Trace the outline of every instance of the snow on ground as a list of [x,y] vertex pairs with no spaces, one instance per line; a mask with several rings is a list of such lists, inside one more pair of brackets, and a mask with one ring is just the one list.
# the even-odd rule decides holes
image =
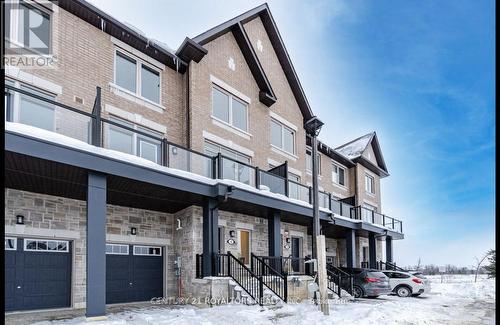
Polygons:
[[[475,284],[473,275],[454,275],[445,277],[435,276],[430,276],[432,289],[430,293],[420,297],[402,298],[395,296],[383,296],[376,299],[359,299],[354,302],[335,303],[331,300],[329,316],[325,316],[320,313],[315,305],[308,302],[284,305],[280,308],[271,308],[255,306],[235,305],[227,305],[210,308],[199,308],[191,306],[176,306],[161,308],[157,306],[133,310],[115,314],[109,314],[106,321],[91,322],[96,325],[151,324],[173,324],[177,325],[198,324],[202,325],[239,324],[251,325],[256,324],[333,324],[414,324],[495,324],[495,280],[481,276]],[[88,324],[82,316],[71,320],[37,323],[37,325],[71,325]]]

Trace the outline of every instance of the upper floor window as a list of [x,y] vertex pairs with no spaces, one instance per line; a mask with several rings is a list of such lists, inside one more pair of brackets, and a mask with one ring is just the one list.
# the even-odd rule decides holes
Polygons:
[[122,52],[116,50],[115,63],[115,84],[122,88],[131,92],[136,95],[158,104],[160,103],[160,97],[161,87],[160,72],[140,61],[122,53]]
[[[311,172],[312,172],[312,150],[308,149],[306,151],[306,171]],[[318,174],[321,175],[321,156],[318,152],[317,156],[318,166]]]
[[51,54],[51,18],[50,14],[34,5],[22,1],[18,2],[9,1],[4,4],[5,14],[5,37],[10,42],[9,46],[12,50],[16,47],[44,55]]
[[214,117],[234,127],[244,131],[248,131],[248,105],[237,97],[217,87],[213,86],[212,91],[212,113]]
[[251,160],[252,159],[248,156],[237,151],[228,148],[221,145],[206,141],[204,150],[206,154],[213,156],[215,156],[219,153],[220,153],[225,156],[244,163],[249,164],[250,164]]
[[156,139],[162,136],[160,133],[152,131],[143,127],[138,126],[134,124],[117,118],[111,117],[110,120],[130,128],[142,131],[147,134],[151,134],[151,137],[146,136],[115,125],[108,125],[107,140],[106,142],[107,148],[135,155],[157,163],[161,161],[160,157],[161,153],[161,142]]
[[271,144],[276,147],[291,154],[295,154],[295,131],[288,127],[273,119],[271,119]]
[[337,184],[344,186],[346,185],[345,178],[345,169],[335,164],[332,164],[332,181]]
[[294,181],[298,183],[300,183],[301,176],[300,178],[300,176],[289,171],[288,174],[288,179]]
[[[248,167],[251,161],[250,157],[241,153],[223,146],[210,142],[205,142],[205,153],[212,156],[215,156],[219,153],[226,157],[231,159],[222,159],[222,168],[223,178],[228,179],[235,180],[239,182],[251,185],[253,184],[255,175],[252,173],[253,169]],[[206,166],[209,168],[211,166]]]
[[365,189],[367,193],[373,194],[375,193],[374,184],[374,178],[371,176],[367,174],[365,174]]

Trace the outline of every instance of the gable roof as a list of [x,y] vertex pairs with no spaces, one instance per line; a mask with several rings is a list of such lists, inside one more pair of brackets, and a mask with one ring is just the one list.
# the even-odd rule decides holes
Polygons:
[[265,3],[244,13],[217,26],[193,38],[193,40],[202,46],[228,32],[232,32],[259,87],[260,91],[259,99],[266,105],[271,106],[277,100],[270,83],[264,71],[250,42],[243,25],[248,22],[258,17],[260,17],[276,54],[304,118],[305,122],[314,116],[287,51],[267,4]]
[[187,63],[181,59],[169,48],[160,42],[149,38],[137,29],[126,23],[122,22],[93,5],[84,0],[50,0],[55,2],[60,7],[115,38],[127,44],[164,64],[174,70],[183,73],[187,70]]
[[[358,162],[367,168],[378,174],[379,176],[384,177],[389,175],[381,150],[379,142],[375,131],[367,134],[353,140],[334,149],[336,152],[354,162]],[[374,152],[377,165],[374,164],[363,156],[364,152],[366,151],[370,144],[371,144]]]

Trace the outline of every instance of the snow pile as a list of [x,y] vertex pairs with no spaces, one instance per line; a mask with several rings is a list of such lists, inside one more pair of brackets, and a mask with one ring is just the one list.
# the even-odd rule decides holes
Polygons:
[[362,155],[373,135],[373,133],[370,133],[352,142],[338,148],[334,150],[350,159],[353,159],[358,157]]
[[[108,315],[108,320],[92,322],[96,325],[149,324],[174,324],[178,325],[191,324],[215,325],[222,324],[321,324],[432,324],[495,324],[495,285],[494,280],[483,277],[479,278],[477,283],[473,283],[474,275],[454,276],[452,281],[441,283],[439,275],[430,277],[432,288],[431,293],[419,297],[401,298],[393,295],[389,296],[382,296],[376,299],[358,299],[353,302],[342,300],[330,300],[330,316],[324,316],[315,305],[308,301],[298,304],[284,304],[279,308],[273,307],[269,308],[256,305],[250,306],[237,304],[220,306],[211,308],[199,308],[191,306],[156,306]],[[35,323],[39,325],[66,325],[87,324],[84,317],[80,317],[71,320]]]

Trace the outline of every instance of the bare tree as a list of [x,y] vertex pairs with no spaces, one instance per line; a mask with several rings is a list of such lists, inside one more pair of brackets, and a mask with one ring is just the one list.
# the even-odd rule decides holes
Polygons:
[[489,256],[489,252],[488,252],[480,259],[476,257],[475,260],[476,260],[475,269],[476,267],[475,276],[475,281],[473,282],[477,282],[477,276],[479,272],[481,265],[485,259]]
[[419,257],[417,261],[416,269],[417,271],[420,270],[421,262],[421,258]]

